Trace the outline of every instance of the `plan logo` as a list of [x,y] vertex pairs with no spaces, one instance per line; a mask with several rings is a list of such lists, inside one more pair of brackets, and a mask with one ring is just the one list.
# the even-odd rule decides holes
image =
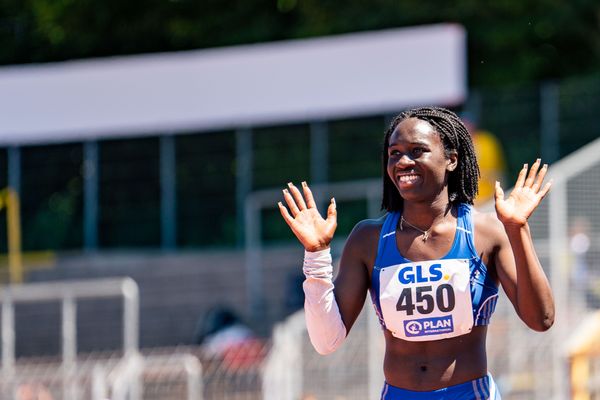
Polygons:
[[405,336],[410,337],[432,335],[454,332],[452,315],[442,317],[426,318],[415,320],[404,321]]
[[423,328],[422,324],[418,321],[416,320],[412,320],[414,321],[409,321],[405,322],[405,330],[407,334],[407,336],[418,336],[423,329]]

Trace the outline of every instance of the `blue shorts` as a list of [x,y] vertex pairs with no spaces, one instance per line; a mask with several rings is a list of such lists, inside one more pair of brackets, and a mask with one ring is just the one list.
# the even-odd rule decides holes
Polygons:
[[432,391],[422,392],[402,389],[385,383],[381,396],[381,400],[501,400],[500,394],[494,381],[490,374],[472,381]]

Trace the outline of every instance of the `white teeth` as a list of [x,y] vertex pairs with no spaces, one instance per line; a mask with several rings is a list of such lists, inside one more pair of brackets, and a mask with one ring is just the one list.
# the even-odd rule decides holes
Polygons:
[[403,183],[408,183],[417,180],[418,176],[416,175],[411,174],[409,175],[402,175],[399,177],[399,181]]

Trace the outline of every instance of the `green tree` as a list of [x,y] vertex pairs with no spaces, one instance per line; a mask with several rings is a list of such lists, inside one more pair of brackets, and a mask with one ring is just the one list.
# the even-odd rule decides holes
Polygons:
[[470,84],[477,86],[505,85],[509,83],[522,83],[590,73],[600,68],[600,3],[595,0],[576,0],[568,2],[556,0],[507,0],[485,3],[474,0],[458,0],[451,2],[408,0],[374,0],[370,2],[330,0],[258,0],[230,1],[206,0],[202,1],[184,0],[0,0],[0,64],[58,61],[68,59],[203,48],[318,36],[444,22],[456,22],[465,26],[468,32]]

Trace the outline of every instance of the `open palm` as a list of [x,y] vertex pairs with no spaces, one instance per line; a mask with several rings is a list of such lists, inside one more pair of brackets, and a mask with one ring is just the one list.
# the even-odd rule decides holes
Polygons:
[[327,211],[327,218],[323,219],[318,211],[311,191],[307,184],[303,182],[302,185],[304,193],[304,198],[298,189],[292,183],[288,184],[289,190],[284,188],[284,198],[290,211],[279,201],[278,205],[282,216],[295,235],[307,251],[316,251],[324,249],[328,247],[333,237],[337,224],[337,216],[335,203],[334,199],[332,199]]
[[498,218],[506,225],[524,225],[550,189],[551,181],[542,186],[548,168],[545,163],[540,169],[540,159],[537,159],[532,166],[528,173],[526,163],[519,174],[516,183],[508,198],[504,199],[504,193],[498,182],[496,182],[495,195],[495,205]]

